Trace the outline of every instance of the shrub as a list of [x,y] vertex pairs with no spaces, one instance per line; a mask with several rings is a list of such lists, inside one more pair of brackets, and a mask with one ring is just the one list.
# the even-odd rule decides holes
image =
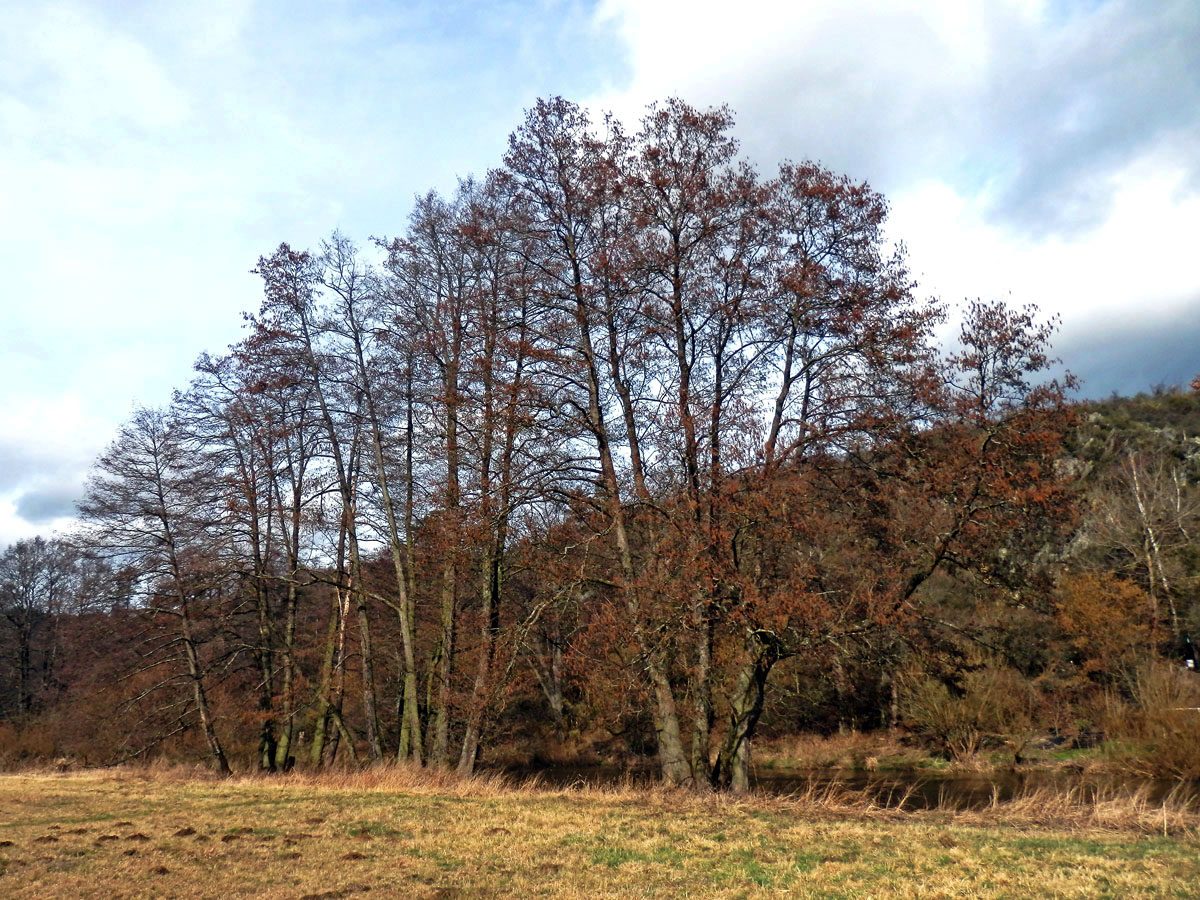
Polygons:
[[904,686],[901,698],[901,713],[908,727],[950,759],[961,762],[974,756],[988,741],[1010,739],[1023,746],[1033,729],[1036,693],[1020,674],[1007,667],[985,666],[963,674],[957,691],[938,679],[926,677]]
[[1181,667],[1158,661],[1140,667],[1133,684],[1131,704],[1111,699],[1105,725],[1110,740],[1107,749],[1111,757],[1127,771],[1139,775],[1185,779],[1200,779],[1200,675]]

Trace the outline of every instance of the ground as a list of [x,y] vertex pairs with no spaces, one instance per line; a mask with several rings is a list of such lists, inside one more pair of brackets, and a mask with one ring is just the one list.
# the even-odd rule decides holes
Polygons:
[[0,896],[11,898],[289,898],[293,900],[480,897],[907,898],[1192,898],[1200,881],[1200,837],[1195,816],[1180,810],[1054,810],[1040,817],[1032,804],[980,813],[897,813],[824,796],[735,800],[661,791],[512,789],[493,781],[460,782],[397,770],[346,776],[216,779],[189,774],[121,770],[108,772],[0,776]]

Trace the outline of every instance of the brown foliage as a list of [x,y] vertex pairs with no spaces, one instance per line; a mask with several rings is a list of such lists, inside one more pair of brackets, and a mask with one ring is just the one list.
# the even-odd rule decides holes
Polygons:
[[1055,590],[1055,617],[1078,658],[1081,672],[1109,680],[1128,674],[1153,652],[1157,642],[1154,602],[1138,585],[1107,573],[1086,572],[1062,577]]

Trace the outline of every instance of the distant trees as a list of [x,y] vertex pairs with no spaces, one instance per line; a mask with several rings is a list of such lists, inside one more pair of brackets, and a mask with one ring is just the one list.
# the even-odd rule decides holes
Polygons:
[[78,595],[79,566],[75,553],[64,542],[37,537],[12,544],[0,557],[0,612],[5,638],[0,644],[7,662],[6,673],[12,673],[12,681],[0,682],[0,708],[7,714],[30,715],[50,698],[58,683],[59,647],[58,626],[60,616],[72,610]]

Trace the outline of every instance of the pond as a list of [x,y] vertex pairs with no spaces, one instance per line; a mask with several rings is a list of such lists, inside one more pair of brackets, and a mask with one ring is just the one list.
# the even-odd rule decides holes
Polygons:
[[[758,770],[751,779],[755,791],[781,796],[836,791],[862,795],[881,806],[911,810],[936,808],[969,810],[984,808],[995,800],[1003,802],[1045,789],[1060,794],[1073,790],[1085,801],[1100,796],[1140,794],[1154,805],[1169,797],[1186,802],[1189,808],[1200,811],[1200,781],[1183,781],[1089,774],[1071,770],[1032,769],[1011,771],[967,772],[912,768],[872,772],[832,768],[795,770]],[[536,777],[541,784],[553,787],[651,784],[658,780],[656,770],[648,768],[627,769],[600,765],[556,765],[506,770],[508,774],[521,778]]]

